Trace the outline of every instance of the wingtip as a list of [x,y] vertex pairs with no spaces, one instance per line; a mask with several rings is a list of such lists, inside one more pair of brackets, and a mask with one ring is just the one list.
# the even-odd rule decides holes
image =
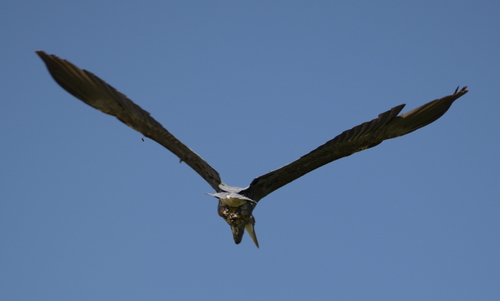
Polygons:
[[35,52],[42,60],[46,65],[48,68],[50,64],[51,64],[54,59],[54,58],[59,59],[54,55],[50,55],[43,51],[38,50],[40,51],[35,51]]
[[454,92],[453,94],[463,94],[461,95],[468,93],[468,89],[467,91],[468,86],[463,86],[461,90],[459,85]]
[[42,58],[48,56],[48,54],[43,51],[39,50],[35,51],[36,54]]

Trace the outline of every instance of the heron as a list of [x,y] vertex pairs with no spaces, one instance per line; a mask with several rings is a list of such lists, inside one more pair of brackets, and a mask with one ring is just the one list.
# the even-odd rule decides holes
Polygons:
[[223,182],[218,172],[197,154],[170,133],[146,111],[101,79],[90,72],[79,68],[68,61],[42,51],[35,51],[45,64],[53,79],[65,90],[85,103],[102,112],[115,117],[128,126],[155,141],[170,151],[194,170],[214,189],[216,193],[206,193],[218,199],[217,212],[230,226],[235,244],[239,244],[246,230],[258,249],[259,245],[255,230],[255,219],[252,213],[259,201],[274,191],[310,172],[333,161],[376,146],[385,140],[406,135],[433,122],[446,113],[454,101],[467,93],[467,87],[457,87],[453,94],[434,100],[408,112],[398,115],[406,105],[404,103],[380,114],[374,119],[347,130],[296,160],[284,166],[257,177],[245,188],[230,186]]

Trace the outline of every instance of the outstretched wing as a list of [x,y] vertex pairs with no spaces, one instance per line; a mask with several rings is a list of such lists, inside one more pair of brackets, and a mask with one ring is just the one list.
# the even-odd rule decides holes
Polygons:
[[346,131],[295,161],[278,169],[258,177],[254,179],[248,187],[240,193],[256,201],[258,201],[275,190],[293,181],[311,171],[335,160],[348,156],[352,154],[375,146],[379,144],[384,140],[401,136],[409,133],[427,125],[438,119],[447,111],[454,101],[468,92],[467,87],[463,87],[460,91],[456,90],[454,94],[435,100],[413,110],[398,116],[398,115],[405,105],[400,105],[382,114],[377,118]]
[[209,183],[212,188],[219,192],[221,181],[219,174],[209,164],[170,133],[146,111],[141,108],[123,94],[118,91],[93,74],[85,70],[80,69],[68,61],[61,59],[54,55],[49,55],[42,51],[37,51],[37,53],[45,63],[50,73],[56,82],[69,93],[91,106],[105,113],[116,117],[125,124],[157,142],[172,152],[192,168]]

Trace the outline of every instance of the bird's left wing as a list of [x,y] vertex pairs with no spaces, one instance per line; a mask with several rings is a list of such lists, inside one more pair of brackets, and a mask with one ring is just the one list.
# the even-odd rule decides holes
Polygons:
[[405,105],[400,105],[390,110],[379,115],[379,117],[368,122],[364,123],[342,133],[314,150],[291,163],[254,179],[248,187],[240,193],[256,201],[258,201],[275,190],[289,183],[311,171],[335,160],[348,156],[352,154],[375,146],[379,144],[384,140],[401,136],[407,134],[431,123],[443,115],[448,109],[454,101],[468,92],[467,87],[463,87],[460,91],[456,90],[454,94],[435,100],[413,110],[398,116],[398,115]]
[[54,55],[49,55],[42,51],[36,52],[45,63],[50,73],[56,82],[69,93],[91,106],[105,113],[116,117],[125,124],[157,142],[172,152],[192,168],[209,183],[212,188],[219,192],[220,188],[221,180],[218,172],[199,156],[176,138],[169,132],[147,112],[141,108],[125,96],[96,76],[85,70],[80,69],[68,61],[61,59]]

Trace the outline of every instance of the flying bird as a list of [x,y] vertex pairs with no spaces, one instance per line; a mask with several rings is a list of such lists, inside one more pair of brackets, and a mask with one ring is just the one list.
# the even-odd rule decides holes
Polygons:
[[69,62],[54,55],[50,55],[38,50],[37,53],[44,62],[54,80],[66,91],[87,104],[105,113],[116,117],[122,122],[168,149],[198,173],[216,192],[208,194],[218,198],[218,214],[230,225],[235,243],[239,245],[246,230],[258,248],[259,246],[254,228],[255,219],[252,213],[258,202],[272,192],[308,173],[331,162],[377,145],[385,140],[405,135],[429,124],[441,117],[456,100],[468,92],[467,87],[457,88],[453,94],[430,102],[403,114],[398,115],[406,104],[399,105],[381,114],[376,118],[345,131],[336,137],[287,165],[255,178],[248,187],[243,188],[226,185],[221,179],[219,173],[197,154],[176,138],[144,110],[114,88],[90,72],[81,69]]

